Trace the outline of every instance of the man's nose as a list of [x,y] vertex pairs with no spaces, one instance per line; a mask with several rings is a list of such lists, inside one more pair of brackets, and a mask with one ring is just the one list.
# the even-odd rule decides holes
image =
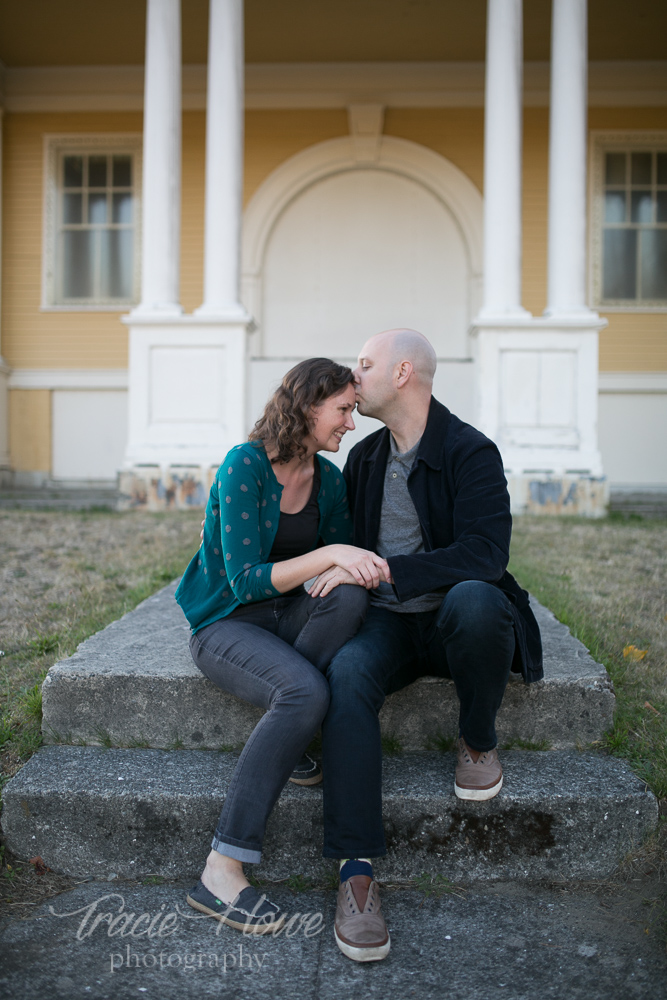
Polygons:
[[357,367],[353,372],[353,378],[355,386],[360,384],[360,369]]

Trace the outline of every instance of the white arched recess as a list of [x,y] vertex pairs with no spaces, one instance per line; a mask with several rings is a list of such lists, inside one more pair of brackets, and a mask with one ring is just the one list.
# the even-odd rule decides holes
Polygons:
[[[381,137],[371,156],[349,136],[314,145],[286,161],[265,180],[246,207],[243,229],[243,302],[258,326],[251,338],[249,422],[253,422],[273,385],[301,357],[323,354],[350,363],[368,335],[390,326],[411,326],[422,330],[434,344],[439,358],[435,394],[466,420],[473,417],[473,375],[467,330],[480,305],[482,258],[482,196],[473,183],[451,162],[421,145],[391,137]],[[375,421],[357,420],[362,434],[376,427]],[[348,436],[345,452],[354,441]]]

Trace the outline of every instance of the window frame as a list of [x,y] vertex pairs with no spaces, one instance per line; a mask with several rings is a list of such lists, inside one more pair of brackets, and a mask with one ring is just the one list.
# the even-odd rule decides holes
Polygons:
[[[142,149],[142,133],[97,133],[63,134],[44,135],[44,186],[41,311],[58,312],[125,312],[140,302],[142,241],[141,237]],[[135,202],[134,231],[133,291],[130,299],[93,299],[64,302],[58,302],[58,268],[57,247],[60,230],[60,205],[62,194],[60,179],[62,161],[65,155],[129,155],[133,158],[133,191]]]
[[589,301],[593,308],[603,313],[667,313],[667,300],[639,300],[634,303],[627,300],[605,300],[602,295],[602,252],[604,217],[605,169],[605,154],[617,152],[667,152],[667,131],[644,130],[604,131],[592,130],[590,134],[589,184]]

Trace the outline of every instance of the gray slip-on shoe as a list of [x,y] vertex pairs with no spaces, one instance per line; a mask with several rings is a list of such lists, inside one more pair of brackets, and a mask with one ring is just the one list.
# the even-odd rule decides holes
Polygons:
[[225,903],[212,893],[200,881],[186,896],[187,901],[194,909],[213,917],[234,928],[249,933],[257,934],[274,933],[281,929],[285,921],[285,915],[281,913],[277,905],[269,901],[265,895],[260,895],[254,887],[250,886],[242,890],[231,903]]

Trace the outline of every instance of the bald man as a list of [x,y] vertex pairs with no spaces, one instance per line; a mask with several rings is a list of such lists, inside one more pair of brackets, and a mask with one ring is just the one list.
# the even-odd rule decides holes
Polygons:
[[[375,335],[363,346],[355,373],[358,412],[382,420],[385,428],[364,438],[351,452],[344,471],[354,526],[354,544],[376,551],[388,561],[392,579],[372,591],[369,612],[360,632],[339,651],[328,668],[331,702],[323,727],[324,815],[324,856],[341,859],[340,885],[335,925],[336,942],[345,955],[356,961],[375,961],[388,955],[391,941],[382,915],[371,859],[385,855],[381,792],[382,754],[378,714],[386,696],[424,675],[452,677],[460,703],[456,796],[478,802],[496,796],[502,785],[502,769],[496,748],[495,720],[511,670],[521,671],[527,684],[542,678],[541,637],[526,594],[507,571],[511,528],[510,505],[501,457],[493,442],[454,415],[431,395],[437,357],[429,341],[415,330],[399,329]],[[310,593],[325,594],[337,584],[356,582],[342,570],[333,568],[318,578]]]

